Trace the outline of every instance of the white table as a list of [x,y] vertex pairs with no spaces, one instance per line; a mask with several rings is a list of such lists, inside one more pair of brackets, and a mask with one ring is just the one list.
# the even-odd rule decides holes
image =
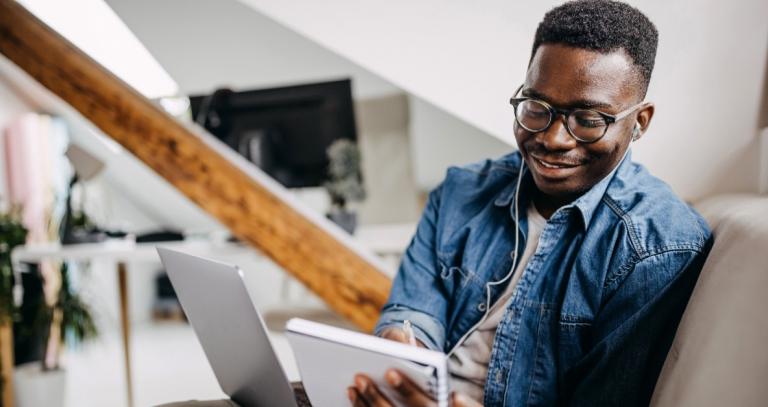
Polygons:
[[17,247],[12,253],[11,258],[15,269],[19,270],[19,264],[23,262],[35,263],[47,260],[52,261],[89,261],[97,259],[106,259],[116,262],[119,293],[119,306],[122,334],[128,407],[133,407],[133,389],[131,372],[130,349],[130,325],[128,301],[127,272],[127,264],[134,262],[160,261],[155,247],[160,246],[208,257],[219,257],[240,254],[247,252],[254,253],[253,249],[242,244],[225,242],[217,243],[206,241],[193,241],[138,243],[128,240],[110,240],[102,243],[68,245],[52,244],[29,245]]

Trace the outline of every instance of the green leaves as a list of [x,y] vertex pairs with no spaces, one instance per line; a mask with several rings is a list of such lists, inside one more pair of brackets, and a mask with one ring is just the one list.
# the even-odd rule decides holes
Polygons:
[[67,263],[63,263],[61,268],[62,278],[62,286],[59,295],[58,301],[54,308],[61,310],[62,317],[61,326],[61,341],[64,342],[68,332],[74,341],[79,342],[97,337],[98,332],[95,323],[94,323],[90,309],[75,292],[71,289]]
[[11,261],[11,252],[17,246],[25,243],[28,231],[21,222],[20,217],[20,211],[14,210],[9,213],[0,214],[0,322],[5,321],[13,316],[15,309],[15,305],[13,301],[13,273]]

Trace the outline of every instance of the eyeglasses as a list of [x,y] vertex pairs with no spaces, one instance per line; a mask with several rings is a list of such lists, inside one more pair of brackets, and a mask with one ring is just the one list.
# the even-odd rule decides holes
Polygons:
[[[617,114],[613,115],[595,110],[582,108],[570,109],[556,108],[543,101],[526,97],[513,97],[510,102],[514,108],[516,121],[525,130],[535,133],[547,130],[553,122],[556,115],[562,115],[565,126],[571,136],[576,140],[583,143],[593,143],[601,139],[606,133],[609,125],[625,118],[642,106],[643,102]],[[522,84],[514,94],[517,96],[523,86]]]

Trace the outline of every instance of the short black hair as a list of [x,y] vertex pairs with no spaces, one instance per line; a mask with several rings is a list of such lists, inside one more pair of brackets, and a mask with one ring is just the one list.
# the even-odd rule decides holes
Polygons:
[[654,24],[639,10],[622,2],[610,0],[578,0],[567,2],[547,12],[537,28],[531,56],[531,61],[541,44],[560,44],[607,53],[623,49],[631,59],[640,74],[641,97],[644,97],[653,71],[658,42],[658,32]]

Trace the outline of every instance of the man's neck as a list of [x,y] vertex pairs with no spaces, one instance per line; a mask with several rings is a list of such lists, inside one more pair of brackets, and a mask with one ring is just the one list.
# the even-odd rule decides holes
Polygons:
[[532,198],[537,210],[545,219],[549,219],[559,208],[572,202],[579,197],[577,196],[566,196],[562,197],[552,196],[545,194],[536,188]]

